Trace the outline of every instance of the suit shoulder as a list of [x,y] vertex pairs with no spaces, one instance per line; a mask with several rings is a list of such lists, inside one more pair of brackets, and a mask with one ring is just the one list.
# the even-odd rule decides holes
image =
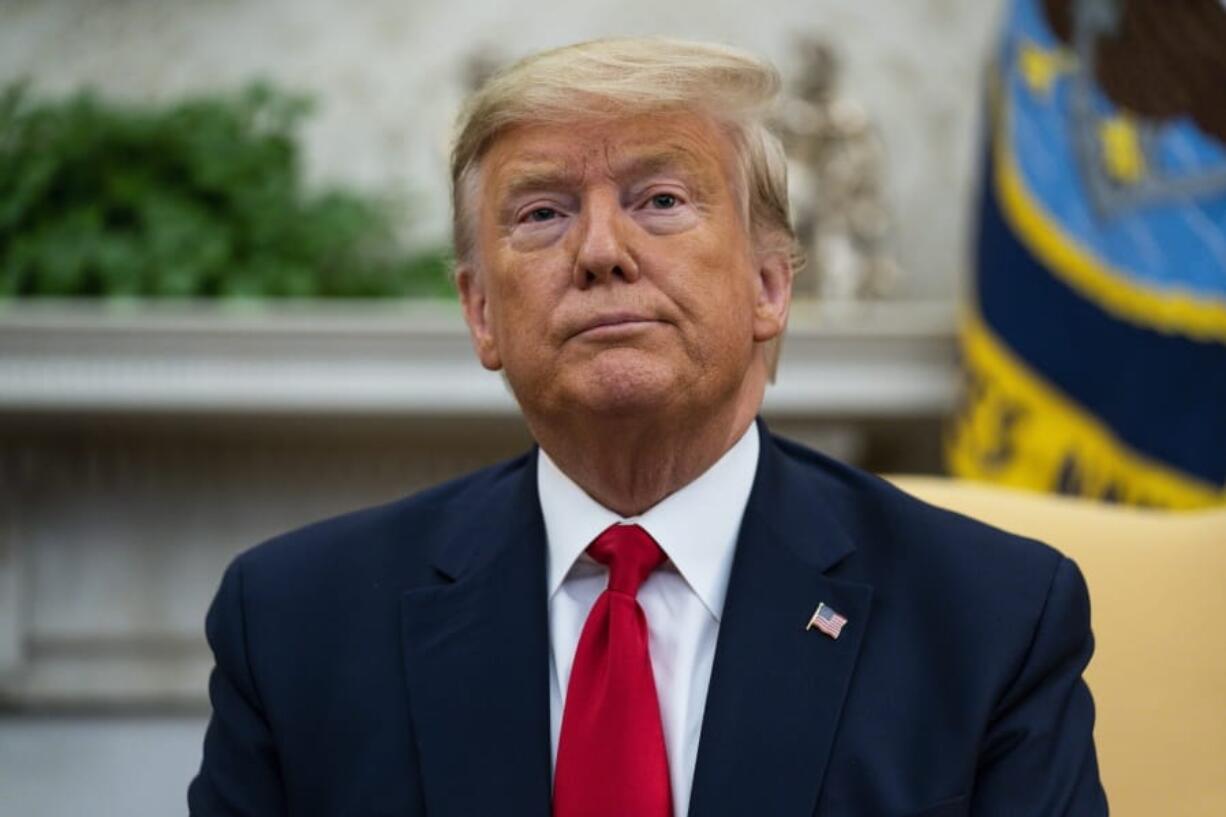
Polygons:
[[1000,529],[983,521],[927,503],[881,478],[835,460],[790,441],[777,440],[782,451],[800,472],[805,473],[817,500],[826,504],[847,527],[857,549],[857,556],[871,567],[886,568],[888,564],[905,565],[914,578],[937,573],[950,580],[963,577],[975,587],[1024,589],[1024,594],[1044,593],[1064,558],[1057,550],[1040,541]]
[[1088,632],[1088,599],[1085,584],[1075,564],[1047,545],[922,501],[881,479],[788,442],[780,444],[793,472],[792,484],[803,484],[806,496],[795,500],[825,504],[831,523],[841,526],[853,548],[831,571],[830,576],[873,588],[872,623],[878,642],[891,645],[895,655],[910,649],[921,666],[975,664],[980,677],[989,679],[983,687],[1003,691],[1031,650],[1043,618],[1050,613],[1076,639]]

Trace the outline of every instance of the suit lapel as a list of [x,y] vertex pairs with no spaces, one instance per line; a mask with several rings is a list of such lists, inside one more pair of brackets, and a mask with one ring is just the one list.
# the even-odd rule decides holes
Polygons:
[[[834,513],[825,506],[809,470],[805,480],[761,426],[762,448],[758,472],[742,525],[720,627],[698,750],[689,814],[693,817],[741,817],[747,814],[798,817],[814,813],[840,715],[869,616],[872,588],[829,577],[827,571],[855,550]],[[849,620],[836,640],[804,626],[822,601]]]
[[536,492],[534,455],[500,487],[475,499],[463,528],[441,548],[434,566],[449,582],[404,593],[401,600],[402,632],[409,700],[416,738],[427,812],[435,816],[486,814],[548,815],[550,811],[549,655],[545,565],[545,535]]

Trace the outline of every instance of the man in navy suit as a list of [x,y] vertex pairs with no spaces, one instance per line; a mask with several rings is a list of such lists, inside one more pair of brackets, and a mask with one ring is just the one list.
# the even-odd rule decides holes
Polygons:
[[539,445],[525,456],[390,504],[314,524],[244,552],[227,569],[206,624],[217,663],[209,684],[213,708],[200,772],[187,793],[192,815],[217,815],[552,815],[556,817],[1031,816],[1107,814],[1092,738],[1093,704],[1081,676],[1092,650],[1087,593],[1076,566],[1051,549],[918,502],[877,479],[771,435],[757,417],[788,313],[795,256],[781,149],[762,122],[779,80],[772,68],[733,48],[664,40],[607,40],[537,54],[494,76],[466,105],[452,156],[457,282],[478,358],[505,376]]

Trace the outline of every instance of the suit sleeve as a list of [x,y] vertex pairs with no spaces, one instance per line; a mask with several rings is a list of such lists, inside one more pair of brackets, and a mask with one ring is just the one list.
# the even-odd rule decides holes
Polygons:
[[1095,817],[1108,814],[1105,796],[1100,782],[1093,739],[1094,705],[1082,674],[1092,655],[1093,639],[1090,629],[1089,600],[1085,582],[1075,564],[1063,556],[1056,570],[1028,650],[1020,668],[997,707],[981,751],[970,813],[979,817]]
[[227,570],[206,617],[206,636],[216,661],[208,682],[212,713],[205,737],[200,771],[188,788],[189,814],[193,817],[280,817],[287,813],[275,744],[269,723],[264,713],[248,662],[241,560],[235,560]]

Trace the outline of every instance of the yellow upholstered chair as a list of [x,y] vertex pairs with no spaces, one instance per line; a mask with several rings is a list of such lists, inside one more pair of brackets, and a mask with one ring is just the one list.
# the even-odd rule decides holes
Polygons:
[[1089,586],[1096,651],[1086,675],[1097,705],[1096,742],[1102,776],[1113,816],[1126,817],[1226,817],[1226,509],[1194,512],[1151,511],[938,478],[892,477],[893,483],[926,501],[1051,544],[1078,563]]

